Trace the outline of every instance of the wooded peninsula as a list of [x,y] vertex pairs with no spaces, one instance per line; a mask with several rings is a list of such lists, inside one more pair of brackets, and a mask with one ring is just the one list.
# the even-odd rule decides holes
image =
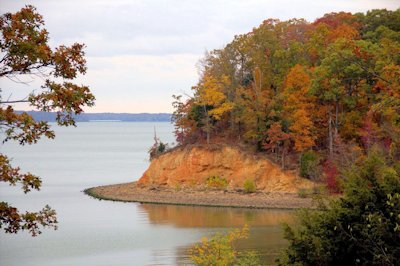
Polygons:
[[[400,9],[395,11],[377,10],[354,14],[344,12],[327,14],[311,23],[303,19],[280,20],[268,19],[248,33],[236,36],[225,47],[207,52],[199,64],[200,79],[192,89],[193,95],[175,96],[173,119],[178,146],[172,149],[155,137],[155,144],[149,149],[151,165],[138,182],[90,189],[85,191],[95,197],[114,200],[179,204],[271,208],[291,208],[308,207],[299,214],[297,227],[285,226],[285,237],[289,242],[289,246],[277,261],[277,265],[395,265],[400,253],[400,57]],[[216,235],[191,249],[191,259],[198,265],[218,265],[262,265],[256,255],[250,252],[235,255],[233,240],[247,237],[245,229],[233,231],[225,236]],[[315,196],[326,198],[316,205],[303,199]],[[319,211],[313,211],[309,207],[317,207]]]
[[235,36],[232,42],[223,48],[208,52],[200,62],[201,77],[197,85],[193,86],[193,96],[186,100],[176,95],[174,118],[177,140],[183,145],[190,143],[240,143],[266,154],[283,168],[300,169],[300,176],[316,180],[325,175],[330,191],[340,191],[338,183],[342,178],[340,170],[357,161],[375,144],[387,152],[394,161],[398,161],[400,154],[400,85],[399,81],[400,73],[400,11],[374,10],[365,14],[335,13],[327,14],[311,23],[301,19],[283,21],[268,19],[249,33]]
[[268,19],[248,33],[235,36],[233,40],[223,48],[209,51],[199,63],[200,79],[192,89],[193,95],[175,96],[173,119],[178,146],[171,150],[158,138],[149,152],[153,163],[137,184],[143,187],[166,187],[178,190],[186,188],[213,188],[237,190],[292,193],[297,193],[302,197],[311,194],[340,194],[348,179],[347,173],[354,165],[362,164],[370,150],[379,150],[391,164],[398,164],[400,156],[400,45],[400,11],[374,10],[365,13],[352,14],[343,12],[327,14],[311,23],[303,19],[293,19],[286,21]]

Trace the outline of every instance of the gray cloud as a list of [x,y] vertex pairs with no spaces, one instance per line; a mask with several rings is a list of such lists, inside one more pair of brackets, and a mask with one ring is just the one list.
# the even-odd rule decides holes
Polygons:
[[[291,0],[271,1],[254,0],[240,1],[224,1],[220,0],[188,1],[181,0],[169,1],[164,0],[138,1],[119,0],[115,1],[62,1],[42,0],[32,2],[44,16],[54,44],[79,41],[88,44],[88,54],[96,56],[130,54],[156,54],[160,55],[182,53],[200,54],[206,49],[219,48],[231,40],[235,34],[248,32],[267,18],[279,18],[283,20],[295,17],[303,17],[309,20],[313,20],[327,12],[342,10],[356,12],[378,7],[396,8],[396,1],[364,1],[357,0],[349,1],[345,0],[327,1],[295,1]],[[6,10],[16,10],[23,6],[25,1],[3,1]]]
[[[234,35],[249,32],[266,18],[277,18],[284,20],[296,17],[312,21],[325,13],[342,11],[363,12],[375,8],[395,9],[399,7],[398,0],[329,0],[248,0],[244,1],[226,0],[135,0],[87,0],[83,1],[63,0],[33,0],[28,2],[21,0],[1,0],[1,12],[15,12],[26,4],[30,3],[37,7],[39,13],[43,15],[49,32],[52,46],[77,42],[86,43],[89,69],[87,75],[78,81],[90,85],[98,100],[95,108],[89,111],[140,112],[144,111],[151,112],[171,111],[170,103],[171,99],[170,95],[185,90],[189,92],[197,77],[195,65],[205,51],[221,47],[231,41]],[[31,88],[15,89],[20,85],[7,81],[1,80],[1,86],[7,94],[18,95],[20,91],[26,91],[38,87],[33,82]]]

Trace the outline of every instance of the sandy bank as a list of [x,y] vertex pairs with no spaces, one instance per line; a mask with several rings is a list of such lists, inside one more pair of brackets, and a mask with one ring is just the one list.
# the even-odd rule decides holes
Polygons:
[[141,188],[136,186],[136,182],[127,183],[112,185],[102,186],[86,189],[85,193],[96,198],[108,200],[128,202],[153,203],[162,204],[188,205],[207,206],[230,207],[259,208],[273,208],[286,209],[309,208],[314,206],[312,198],[300,198],[297,194],[291,193],[272,193],[262,192],[247,194],[238,192],[206,190],[208,191],[190,190],[176,190],[169,188]]

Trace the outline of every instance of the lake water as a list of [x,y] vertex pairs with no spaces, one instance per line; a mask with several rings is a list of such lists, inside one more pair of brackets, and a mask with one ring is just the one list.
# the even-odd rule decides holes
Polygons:
[[257,250],[262,256],[266,264],[270,264],[286,244],[282,237],[281,222],[292,222],[292,213],[288,211],[272,210],[255,210],[232,208],[197,207],[128,203],[101,201],[89,197],[82,192],[85,188],[102,185],[127,182],[139,179],[149,164],[147,150],[153,144],[154,128],[162,142],[173,142],[173,126],[167,123],[90,122],[92,123],[78,123],[78,127],[61,128],[52,125],[56,132],[56,140],[43,139],[36,145],[22,147],[12,141],[0,146],[1,151],[13,159],[13,165],[19,165],[23,171],[29,171],[40,176],[43,182],[41,191],[25,194],[17,187],[10,187],[4,184],[0,185],[0,200],[5,200],[22,210],[36,211],[48,204],[57,211],[59,230],[44,229],[42,235],[33,238],[25,232],[14,235],[0,233],[0,265],[179,265],[189,263],[187,250],[203,236],[209,236],[216,232],[226,230],[233,227],[241,227],[247,223],[250,227],[250,238],[238,243],[238,248],[242,250]]

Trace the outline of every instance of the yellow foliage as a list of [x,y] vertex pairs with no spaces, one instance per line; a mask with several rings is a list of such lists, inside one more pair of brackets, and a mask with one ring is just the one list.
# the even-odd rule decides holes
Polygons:
[[233,242],[237,240],[247,238],[249,233],[249,229],[246,224],[242,229],[236,229],[232,230],[225,235],[217,234],[210,238],[204,237],[201,239],[201,243],[197,244],[190,249],[190,257],[193,262],[197,265],[218,266],[224,266],[231,265],[237,261],[238,252],[233,248]]
[[294,121],[292,125],[289,127],[290,131],[294,133],[296,137],[294,138],[295,144],[295,149],[298,151],[304,151],[315,145],[313,133],[313,129],[314,127],[312,122],[310,118],[304,109],[298,109],[293,113],[292,117]]
[[225,102],[217,108],[212,109],[209,113],[212,116],[217,120],[220,120],[223,114],[224,114],[232,110],[234,106],[234,104],[230,102]]
[[291,69],[286,78],[286,81],[284,93],[285,100],[284,109],[287,117],[290,122],[289,130],[290,130],[295,143],[295,149],[300,152],[304,151],[315,145],[315,138],[314,133],[315,129],[314,124],[312,119],[312,115],[315,109],[314,98],[308,95],[310,84],[310,78],[303,66],[297,65]]
[[229,77],[224,75],[221,79],[218,80],[214,77],[210,75],[206,74],[203,78],[202,82],[198,88],[199,98],[199,105],[211,106],[214,108],[208,112],[215,120],[220,120],[223,115],[224,114],[232,110],[235,105],[231,102],[227,101],[227,98],[223,91],[224,91],[224,88],[230,85],[230,81]]

